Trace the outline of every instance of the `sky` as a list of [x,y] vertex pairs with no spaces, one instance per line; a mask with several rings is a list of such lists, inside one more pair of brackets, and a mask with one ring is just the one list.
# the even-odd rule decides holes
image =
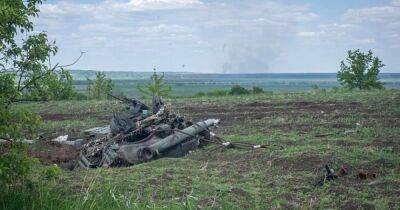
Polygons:
[[263,0],[47,0],[41,7],[39,17],[34,19],[37,32],[46,31],[51,39],[56,41],[60,51],[54,59],[64,64],[71,63],[83,51],[87,52],[73,68],[106,71],[151,71],[154,67],[161,71],[168,71],[210,73],[297,73],[338,72],[340,61],[346,58],[347,51],[352,49],[371,50],[386,64],[382,72],[387,73],[400,72],[400,0],[337,0],[333,1],[323,0],[277,0],[273,1]]

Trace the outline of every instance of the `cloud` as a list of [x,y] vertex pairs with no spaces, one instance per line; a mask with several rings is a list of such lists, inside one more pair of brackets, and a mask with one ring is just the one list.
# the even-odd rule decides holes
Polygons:
[[[379,46],[388,46],[392,48],[394,46],[398,46],[398,39],[390,35],[400,34],[400,0],[394,0],[389,4],[380,6],[376,6],[360,8],[348,9],[344,14],[342,18],[344,21],[358,26],[359,29],[353,33],[352,33],[354,44],[370,46],[371,49],[373,45],[378,48],[382,48]],[[383,49],[380,50],[384,51]]]
[[312,37],[318,36],[317,35],[318,33],[313,31],[300,31],[302,32],[298,32],[297,35],[297,36],[302,37],[307,37],[305,38]]
[[[276,55],[281,53],[281,45],[290,37],[296,36],[296,28],[304,24],[319,20],[319,16],[306,5],[289,5],[280,3],[276,1],[257,1],[253,0],[233,2],[189,0],[132,0],[128,1],[104,0],[96,3],[78,3],[70,1],[61,1],[42,5],[40,19],[36,22],[43,27],[60,34],[66,31],[75,36],[68,36],[69,40],[62,40],[62,42],[69,43],[68,47],[85,47],[96,51],[100,46],[110,48],[106,54],[113,49],[118,49],[118,52],[140,53],[140,49],[159,54],[154,56],[162,57],[162,51],[168,52],[172,49],[186,58],[196,60],[200,52],[203,57],[197,63],[211,63],[207,68],[229,72],[238,72],[242,71],[257,72],[267,71],[275,61]],[[151,58],[143,59],[141,62],[149,61],[153,62]],[[163,59],[170,61],[169,54],[167,58]]]
[[376,40],[373,38],[367,38],[365,39],[360,39],[355,41],[359,44],[372,44],[376,43]]
[[197,0],[131,0],[128,4],[127,2],[128,8],[129,8],[133,10],[156,10],[175,9],[179,9],[197,6],[202,4],[202,2]]
[[185,27],[178,25],[174,24],[176,25],[157,24],[159,25],[147,26],[142,26],[137,29],[137,30],[139,33],[152,34],[159,34],[157,33],[169,34],[173,33],[176,34],[183,33],[187,33],[188,31],[189,30]]
[[400,15],[400,7],[392,6],[380,6],[378,7],[372,7],[356,9],[348,9],[344,15],[344,17],[345,21],[358,23],[365,22],[382,22],[395,21],[399,21]]
[[[78,1],[61,0],[43,4],[41,8],[40,18],[34,21],[38,29],[47,30],[52,37],[57,37],[60,50],[73,55],[81,49],[88,50],[86,68],[107,67],[121,69],[132,66],[139,70],[157,65],[164,69],[173,69],[179,63],[186,63],[186,71],[198,71],[238,73],[247,72],[265,72],[274,70],[278,65],[282,70],[283,62],[305,62],[296,60],[309,54],[317,53],[319,49],[327,49],[322,52],[332,52],[340,47],[340,54],[349,48],[378,46],[383,42],[394,47],[400,33],[399,0],[380,6],[357,8],[349,8],[342,16],[328,17],[314,9],[313,3],[306,4],[298,3],[290,4],[275,0],[266,1],[262,0],[231,1],[225,0],[116,0]],[[298,67],[294,64],[290,64],[292,70]],[[68,61],[74,58],[62,57]]]
[[319,24],[315,29],[315,31],[298,31],[296,35],[301,38],[315,38],[326,39],[330,41],[339,39],[348,38],[349,35],[353,33],[353,31],[358,28],[353,24],[341,23],[343,24],[334,23],[332,24]]
[[392,5],[395,6],[400,6],[400,0],[392,0]]
[[53,4],[49,3],[42,4],[39,8],[42,14],[46,15],[61,16],[67,16],[76,15],[83,16],[100,17],[103,15],[108,18],[110,13],[111,14],[131,12],[139,11],[156,10],[164,10],[183,9],[192,8],[198,6],[202,4],[202,2],[195,0],[132,0],[128,2],[124,2],[113,0],[104,0],[98,3],[94,3],[90,4],[86,3],[77,3],[63,0]]

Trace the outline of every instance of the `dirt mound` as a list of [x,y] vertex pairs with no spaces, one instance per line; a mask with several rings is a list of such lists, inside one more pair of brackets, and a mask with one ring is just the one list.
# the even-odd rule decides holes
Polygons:
[[107,120],[111,118],[113,116],[109,115],[100,115],[97,113],[89,113],[71,114],[43,114],[45,113],[41,114],[40,115],[44,121],[54,121],[71,120],[84,119],[89,117],[96,118],[100,120]]
[[38,148],[33,149],[29,149],[28,154],[31,156],[39,159],[41,163],[46,165],[55,164],[63,168],[72,170],[75,166],[77,160],[79,156],[79,152],[71,146],[67,145],[63,145],[57,142],[47,140],[38,141]]

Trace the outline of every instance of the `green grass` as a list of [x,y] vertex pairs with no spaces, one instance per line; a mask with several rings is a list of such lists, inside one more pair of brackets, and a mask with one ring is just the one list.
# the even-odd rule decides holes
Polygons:
[[[215,132],[220,134],[229,141],[243,141],[270,145],[266,148],[257,150],[223,149],[211,145],[196,151],[186,157],[177,159],[166,158],[126,168],[122,168],[64,171],[50,187],[44,187],[39,195],[23,191],[10,191],[2,198],[0,207],[10,209],[187,209],[205,208],[240,209],[269,209],[274,208],[325,209],[353,208],[400,209],[400,183],[400,90],[383,90],[381,91],[354,91],[350,92],[316,91],[296,93],[262,94],[258,95],[172,99],[168,101],[174,111],[193,119],[201,119],[205,117],[220,116],[221,109],[227,118]],[[29,107],[37,113],[66,114],[71,112],[99,116],[103,115],[110,116],[110,112],[121,110],[124,106],[113,101],[70,101],[24,104],[20,107]],[[60,121],[46,120],[41,132],[56,132],[60,134],[97,125],[106,124],[107,120],[91,117],[76,119],[65,119]],[[344,165],[350,166],[350,174],[320,187],[315,187],[314,183],[324,175],[322,167],[326,163],[330,163],[335,170]],[[373,172],[378,174],[378,178],[371,180],[360,180],[355,177],[359,171]],[[254,102],[263,103],[267,108],[246,106]],[[252,116],[258,110],[264,110],[262,115]],[[322,137],[316,137],[317,134],[329,134]],[[357,132],[346,133],[349,129]]]

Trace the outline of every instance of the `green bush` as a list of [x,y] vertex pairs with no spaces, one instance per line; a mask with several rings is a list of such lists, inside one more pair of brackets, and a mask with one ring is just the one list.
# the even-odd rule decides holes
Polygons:
[[359,89],[369,89],[373,88],[382,89],[384,84],[379,80],[378,76],[381,68],[385,66],[382,62],[378,57],[374,57],[372,52],[370,49],[367,53],[363,53],[358,49],[353,51],[348,51],[348,56],[345,61],[341,61],[340,69],[337,74],[338,81],[344,86],[350,89],[358,88]]
[[43,77],[43,81],[35,86],[27,89],[27,91],[24,95],[24,97],[30,100],[46,100],[44,101],[53,100],[67,100],[74,99],[77,93],[72,83],[73,81],[72,76],[68,70],[62,69],[61,72],[50,72]]
[[43,173],[43,178],[47,179],[48,180],[54,179],[58,177],[61,173],[61,169],[58,165],[54,164],[50,166],[49,166],[44,169],[42,173]]
[[215,89],[210,91],[206,93],[202,92],[199,92],[194,95],[194,97],[205,97],[203,96],[217,97],[229,95],[238,95],[257,94],[262,94],[260,93],[269,94],[273,94],[273,92],[271,91],[264,91],[261,87],[253,86],[251,90],[249,90],[241,86],[237,85],[236,85],[232,87],[231,88],[229,91],[221,89]]
[[318,90],[319,88],[320,87],[316,84],[312,84],[311,87],[313,90]]
[[29,157],[24,146],[22,143],[12,142],[10,151],[9,151],[4,154],[0,155],[0,188],[6,188],[14,186],[23,186],[28,179],[31,174],[31,170],[34,163],[37,163],[37,160]]
[[[36,161],[28,156],[26,149],[19,140],[26,138],[35,138],[37,129],[41,121],[40,117],[30,111],[15,109],[14,103],[20,101],[22,96],[31,95],[33,94],[42,97],[63,97],[70,94],[73,89],[69,72],[63,70],[63,66],[59,65],[51,66],[50,57],[56,55],[58,49],[54,41],[49,41],[46,32],[34,32],[33,18],[38,16],[40,0],[3,0],[0,4],[0,52],[1,56],[0,63],[0,138],[5,139],[10,141],[11,148],[4,148],[0,157],[0,189],[1,201],[3,201],[4,190],[20,186],[24,187],[32,174],[33,176],[33,165]],[[58,70],[62,70],[58,75]],[[5,206],[0,204],[0,208]]]
[[335,93],[339,92],[339,88],[335,86],[333,88],[332,86],[332,91]]
[[11,140],[20,139],[24,136],[27,138],[35,138],[37,130],[41,124],[41,117],[29,111],[21,109],[16,110],[10,109],[6,103],[4,97],[3,99],[0,94],[0,139],[9,139]]
[[264,91],[263,93],[266,95],[273,95],[273,91]]
[[250,94],[250,91],[243,87],[239,85],[236,85],[234,86],[230,89],[229,94],[234,95],[241,95]]
[[[11,73],[2,73],[4,72],[0,73],[0,96],[4,99],[2,100],[7,100],[18,94],[17,88],[16,87],[15,74]],[[2,101],[5,103],[9,103],[9,101]]]
[[202,97],[206,96],[206,93],[202,92],[199,92],[195,94],[195,97]]
[[261,87],[253,86],[252,89],[252,93],[255,94],[259,94],[264,92],[264,91]]
[[164,74],[160,75],[157,74],[156,70],[155,68],[152,77],[151,75],[151,80],[148,84],[143,87],[139,86],[137,88],[143,95],[144,96],[148,96],[152,97],[155,96],[164,97],[168,97],[170,94],[172,90],[172,87],[165,82],[164,78]]
[[96,72],[96,77],[94,81],[87,79],[89,83],[88,87],[87,85],[88,98],[93,99],[108,99],[110,98],[109,93],[111,93],[112,89],[113,89],[114,85],[111,79],[106,78],[106,74],[103,72]]
[[228,95],[228,91],[220,89],[214,89],[207,93],[207,96],[218,97],[224,96]]
[[[17,177],[7,186],[0,186],[0,209],[8,209],[12,210],[23,209],[84,209],[84,207],[80,207],[82,200],[77,199],[71,200],[72,199],[66,200],[60,191],[55,186],[57,183],[61,170],[57,165],[49,166],[44,166],[39,164],[38,161],[27,157],[28,156],[22,157],[23,161],[21,161],[21,153],[17,153],[13,152],[11,157],[17,160],[16,164],[11,164],[14,170],[9,174]],[[15,166],[19,167],[15,171]],[[75,203],[78,207],[73,207]],[[14,173],[18,170],[18,174]]]
[[88,96],[87,95],[83,93],[78,92],[74,95],[73,99],[76,100],[87,100],[88,98]]

